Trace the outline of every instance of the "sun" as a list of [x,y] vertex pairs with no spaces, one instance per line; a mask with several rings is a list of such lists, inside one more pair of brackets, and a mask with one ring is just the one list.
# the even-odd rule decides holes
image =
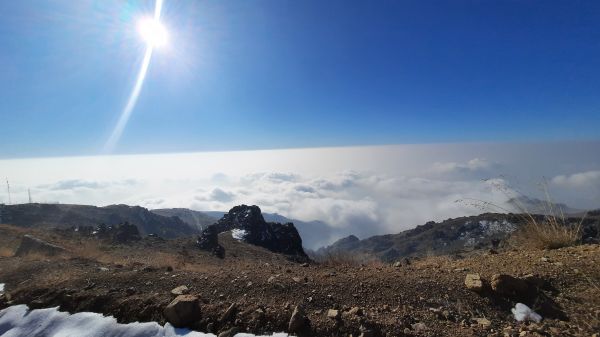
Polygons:
[[162,47],[166,45],[168,41],[168,34],[165,26],[156,19],[151,17],[147,17],[139,20],[137,27],[139,33],[148,46],[153,48],[156,47]]

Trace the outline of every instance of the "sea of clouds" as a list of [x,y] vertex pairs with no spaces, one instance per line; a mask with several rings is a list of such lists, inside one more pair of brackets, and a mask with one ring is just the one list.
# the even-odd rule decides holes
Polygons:
[[[313,243],[313,248],[350,234],[364,237],[376,234],[394,233],[430,221],[480,213],[487,210],[477,207],[478,201],[488,201],[506,209],[508,199],[521,194],[544,199],[544,188],[549,190],[554,200],[579,209],[600,208],[600,143],[594,142],[540,144],[438,144],[227,152],[20,159],[0,160],[0,174],[10,178],[13,202],[26,202],[30,191],[34,202],[52,202],[103,205],[123,203],[151,208],[184,207],[193,209],[226,211],[233,206],[244,203],[260,205],[263,211],[305,221],[320,220],[326,224],[321,241]],[[7,196],[2,196],[0,202],[7,202]]]

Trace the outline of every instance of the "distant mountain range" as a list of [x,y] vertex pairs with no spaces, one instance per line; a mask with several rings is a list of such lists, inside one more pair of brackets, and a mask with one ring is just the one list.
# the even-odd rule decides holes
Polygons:
[[550,215],[548,214],[558,215],[562,214],[569,215],[579,214],[586,211],[580,209],[572,208],[563,203],[555,203],[535,198],[524,196],[510,198],[507,202],[517,213],[526,212],[532,214],[539,214]]
[[173,238],[192,235],[200,232],[194,227],[189,225],[178,217],[160,215],[140,206],[114,205],[102,207],[83,205],[57,204],[44,204],[33,203],[29,204],[7,205],[0,204],[0,223],[10,224],[24,227],[47,228],[65,228],[81,226],[96,226],[103,223],[110,226],[126,222],[136,225],[141,235],[155,234],[165,238]]

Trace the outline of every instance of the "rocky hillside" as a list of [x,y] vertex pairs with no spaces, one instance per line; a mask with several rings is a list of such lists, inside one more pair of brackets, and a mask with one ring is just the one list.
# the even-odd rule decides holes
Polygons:
[[203,230],[198,239],[198,244],[200,248],[211,251],[220,257],[224,254],[224,250],[218,241],[218,234],[226,232],[230,232],[235,239],[251,244],[266,248],[272,252],[281,253],[293,257],[303,259],[307,258],[302,246],[302,240],[298,232],[292,223],[285,223],[285,224],[270,222],[266,222],[258,206],[239,205],[234,207],[217,222]]
[[[524,216],[516,214],[507,214],[487,213],[481,215],[448,219],[441,222],[430,222],[412,229],[395,234],[373,236],[362,240],[352,235],[341,239],[329,246],[317,250],[318,255],[344,254],[348,253],[376,257],[384,261],[395,261],[402,257],[451,254],[480,249],[492,249],[504,244],[505,239],[524,222]],[[583,236],[585,242],[597,242],[600,237],[600,217],[591,212],[585,219],[583,223]],[[569,220],[578,223],[579,219],[573,218]]]
[[[527,247],[490,254],[483,252],[461,256],[443,256],[411,259],[407,262],[388,264],[375,261],[367,264],[341,263],[337,261],[322,263],[296,263],[279,254],[233,238],[231,231],[220,233],[217,238],[227,253],[222,260],[198,248],[193,237],[165,240],[146,237],[126,245],[118,245],[91,237],[62,236],[60,231],[0,225],[0,283],[5,284],[4,294],[0,294],[0,309],[25,304],[32,308],[55,308],[72,313],[95,312],[115,317],[118,322],[150,322],[167,323],[219,336],[235,336],[237,332],[270,335],[274,332],[285,332],[298,337],[337,337],[344,336],[407,337],[468,336],[509,337],[592,336],[600,331],[600,262],[600,245],[590,244],[551,250],[538,250]],[[64,249],[63,254],[55,254],[55,249],[38,248],[26,255],[15,254],[29,235]],[[511,311],[524,303],[542,317],[542,322],[515,316]],[[0,324],[0,333],[8,326]],[[83,327],[90,329],[87,321]]]
[[112,226],[126,222],[136,225],[142,235],[154,234],[166,238],[171,238],[194,235],[200,232],[195,228],[193,228],[177,217],[169,217],[156,214],[143,207],[123,205],[113,205],[101,207],[82,205],[54,204],[34,204],[0,205],[0,223],[9,224],[22,227],[45,228],[60,228],[64,229],[72,227],[105,225]]

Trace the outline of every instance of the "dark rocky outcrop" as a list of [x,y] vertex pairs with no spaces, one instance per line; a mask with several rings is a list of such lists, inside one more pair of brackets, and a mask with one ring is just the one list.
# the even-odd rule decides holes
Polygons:
[[30,254],[38,254],[48,256],[54,256],[65,252],[65,249],[59,246],[55,245],[34,237],[30,235],[24,235],[20,244],[15,253],[15,256],[24,256]]
[[286,224],[266,222],[263,217],[260,208],[256,206],[239,205],[234,207],[217,222],[203,230],[198,239],[198,246],[203,249],[213,251],[219,247],[217,234],[224,232],[231,231],[235,229],[243,231],[244,235],[242,240],[247,243],[263,247],[273,252],[279,253],[303,260],[308,259],[302,247],[302,240],[298,232],[292,223],[284,223]]
[[216,256],[222,258],[224,257],[224,248],[219,244],[218,239],[218,235],[219,233],[216,227],[211,225],[201,232],[197,240],[198,247],[203,250],[210,251]]

